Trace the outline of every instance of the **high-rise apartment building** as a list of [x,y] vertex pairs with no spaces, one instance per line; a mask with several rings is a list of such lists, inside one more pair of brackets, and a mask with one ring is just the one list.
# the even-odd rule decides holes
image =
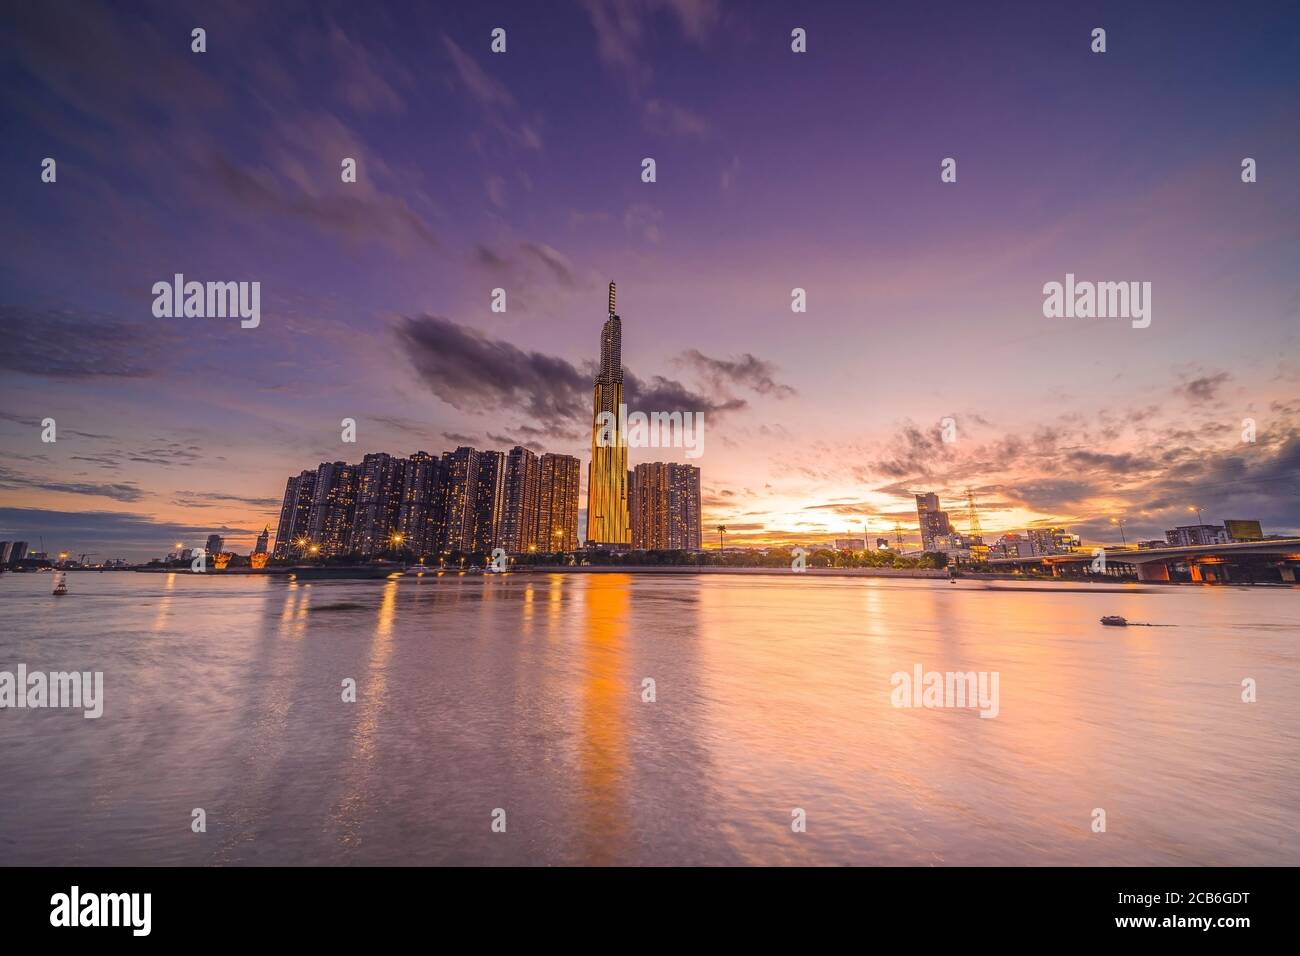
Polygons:
[[418,450],[403,462],[401,501],[397,519],[398,531],[403,540],[403,547],[419,558],[430,558],[439,550],[443,516],[441,488],[442,460]]
[[474,550],[486,554],[501,546],[501,537],[504,507],[505,474],[506,470],[505,453],[498,451],[480,451],[479,456],[479,476],[475,511]]
[[351,529],[354,518],[358,480],[358,466],[340,462],[323,462],[318,469],[306,531],[307,545],[309,552],[327,556],[346,554],[351,542]]
[[476,523],[480,466],[480,453],[472,447],[463,446],[443,454],[440,510],[445,519],[440,541],[441,550],[471,552],[476,548]]
[[222,553],[224,549],[224,540],[221,535],[213,533],[209,535],[206,541],[205,548],[206,552],[211,555]]
[[592,438],[592,457],[589,469],[586,545],[591,546],[626,546],[632,543],[628,504],[627,449],[618,424],[623,398],[623,371],[621,363],[621,320],[616,310],[616,283],[609,284],[608,317],[602,329],[600,363],[594,386]]
[[521,553],[538,549],[537,533],[538,508],[540,489],[540,462],[535,452],[521,446],[516,446],[506,455],[503,500],[503,512],[500,524],[500,546],[510,553]]
[[298,542],[306,539],[307,524],[310,513],[317,472],[310,470],[291,477],[287,480],[273,553],[275,558],[282,559],[301,555]]
[[702,546],[702,529],[700,513],[700,468],[684,464],[657,462],[638,464],[633,471],[631,524],[634,548],[648,550],[699,550]]
[[575,551],[578,546],[578,514],[580,498],[580,460],[572,456],[547,453],[541,456],[536,530],[535,539],[539,550],[548,552]]
[[[398,517],[402,501],[403,461],[385,453],[367,454],[358,469],[356,503],[349,550],[365,558],[397,549]],[[405,546],[404,537],[400,545]]]

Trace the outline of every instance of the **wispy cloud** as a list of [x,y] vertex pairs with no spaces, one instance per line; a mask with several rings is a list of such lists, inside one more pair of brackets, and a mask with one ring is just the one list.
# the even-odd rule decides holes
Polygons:
[[695,349],[689,349],[679,357],[678,362],[697,371],[716,386],[732,385],[750,389],[761,395],[782,399],[798,394],[794,387],[775,381],[776,367],[773,363],[760,359],[749,353],[744,353],[738,358],[726,359],[712,358]]
[[104,497],[123,502],[135,502],[143,499],[147,496],[134,482],[108,483],[60,481],[22,474],[0,466],[0,488],[15,490],[27,490],[38,489],[43,491],[100,497]]

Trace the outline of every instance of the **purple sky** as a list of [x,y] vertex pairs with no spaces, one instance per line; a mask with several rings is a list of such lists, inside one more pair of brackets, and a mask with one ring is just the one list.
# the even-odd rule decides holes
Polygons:
[[[1060,521],[1093,541],[1114,539],[1110,518],[1124,515],[1130,540],[1204,518],[1260,518],[1269,532],[1300,530],[1300,290],[1300,88],[1293,3],[1207,11],[1176,4],[1095,4],[1076,14],[1026,5],[723,3],[643,0],[635,3],[336,5],[9,5],[0,16],[5,131],[0,170],[6,219],[0,293],[0,538],[141,558],[222,530],[241,551],[276,514],[286,475],[330,459],[517,444],[589,458],[591,379],[608,280],[617,280],[633,408],[706,412],[705,517],[733,542],[804,541],[916,523],[909,491],[935,490],[955,510],[974,489],[986,533]],[[262,283],[261,327],[241,330],[237,320],[153,318],[151,286],[180,272],[190,279]],[[1153,322],[1043,318],[1043,285],[1069,273],[1088,280],[1152,282]],[[645,449],[631,460],[687,460],[680,449]],[[340,443],[341,418],[358,420],[358,444]],[[359,182],[340,182],[342,157],[358,159]],[[793,27],[808,30],[808,54],[790,52]],[[807,289],[808,313],[790,312],[791,288]],[[942,158],[957,158],[957,183],[939,182]],[[1257,159],[1259,182],[1241,183],[1242,157]],[[56,418],[58,442],[41,443],[39,420]],[[190,52],[192,27],[206,28],[208,52]],[[507,29],[507,53],[490,53],[490,31]],[[40,161],[57,159],[58,182],[41,183]],[[492,288],[507,289],[508,312],[489,310]],[[1107,28],[1107,53],[1089,51],[1095,26]],[[645,156],[657,160],[657,183],[640,181]],[[939,440],[943,417],[957,421],[956,442]],[[1256,420],[1256,442],[1241,441],[1243,418]]]

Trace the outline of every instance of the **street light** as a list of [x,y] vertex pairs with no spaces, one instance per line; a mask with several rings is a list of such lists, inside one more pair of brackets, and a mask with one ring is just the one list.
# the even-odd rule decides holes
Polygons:
[[1189,506],[1187,510],[1190,512],[1194,511],[1198,517],[1198,524],[1204,524],[1200,506]]
[[1110,522],[1117,525],[1121,534],[1122,543],[1126,548],[1126,539],[1124,533],[1124,523],[1123,518],[1117,518],[1111,517]]

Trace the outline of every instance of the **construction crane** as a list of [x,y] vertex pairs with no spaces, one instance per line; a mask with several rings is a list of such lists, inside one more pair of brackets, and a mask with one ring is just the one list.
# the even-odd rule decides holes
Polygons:
[[98,554],[98,552],[87,552],[79,554],[79,563],[84,567],[86,563],[85,559],[89,556],[94,556]]
[[968,535],[972,542],[978,542],[982,541],[982,533],[974,497],[973,492],[969,487],[966,489],[967,501],[967,508],[968,524],[969,528]]
[[969,530],[968,545],[971,552],[972,559],[977,562],[987,561],[989,549],[984,543],[982,537],[982,532],[973,492],[968,486],[967,490],[967,505]]

